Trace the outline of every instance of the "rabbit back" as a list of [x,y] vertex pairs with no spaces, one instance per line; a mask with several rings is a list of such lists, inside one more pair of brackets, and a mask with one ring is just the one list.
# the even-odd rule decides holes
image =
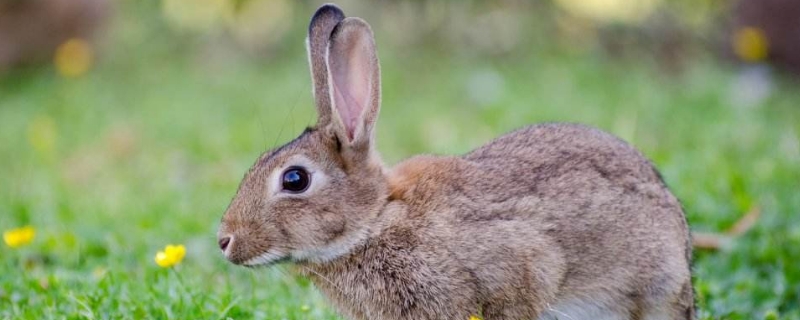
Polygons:
[[[447,247],[457,262],[471,270],[485,301],[501,301],[524,296],[530,301],[547,301],[546,305],[532,305],[538,310],[566,308],[579,318],[588,317],[602,318],[603,312],[613,315],[639,313],[641,319],[654,312],[676,319],[680,313],[691,319],[694,310],[689,265],[691,254],[688,229],[680,203],[670,192],[651,163],[634,148],[610,134],[584,125],[554,123],[529,126],[504,135],[461,157],[416,156],[397,165],[389,176],[392,198],[407,205],[404,224],[413,223],[418,233],[428,238],[425,242]],[[533,293],[509,284],[522,282],[516,276],[526,272],[531,274]],[[481,308],[491,313],[492,302]],[[529,260],[529,265],[518,265],[521,260]]]
[[[556,300],[566,306],[585,297],[595,297],[594,305],[622,306],[628,310],[639,310],[640,318],[671,302],[678,309],[664,311],[669,319],[681,315],[691,319],[694,310],[690,268],[691,250],[688,228],[680,202],[673,196],[652,164],[634,148],[616,137],[597,129],[577,124],[542,124],[523,128],[503,136],[467,154],[462,158],[479,168],[472,184],[480,187],[465,192],[470,199],[480,199],[472,214],[487,220],[500,219],[521,219],[551,241],[564,259],[563,279],[559,286]],[[593,315],[591,311],[583,315]]]

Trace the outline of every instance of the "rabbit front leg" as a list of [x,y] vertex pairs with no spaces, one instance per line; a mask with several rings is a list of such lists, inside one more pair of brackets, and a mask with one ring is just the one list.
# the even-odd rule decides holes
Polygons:
[[[469,250],[456,250],[459,260],[468,268],[476,281],[481,313],[486,320],[525,320],[536,319],[545,312],[550,303],[554,301],[566,272],[564,256],[552,241],[535,230],[518,221],[482,221],[459,226],[453,242]],[[514,237],[500,237],[500,235],[514,234]]]
[[334,305],[336,311],[343,315],[345,319],[354,320],[367,320],[371,319],[367,317],[361,309],[352,302],[341,296],[336,294],[327,294],[328,298],[330,302]]
[[[504,281],[503,287],[492,290],[487,290],[488,295],[481,308],[481,312],[484,320],[523,320],[536,319],[547,310],[548,301],[552,300],[555,286],[547,283],[547,273],[534,269],[518,269],[508,281]],[[498,280],[495,275],[494,280]]]

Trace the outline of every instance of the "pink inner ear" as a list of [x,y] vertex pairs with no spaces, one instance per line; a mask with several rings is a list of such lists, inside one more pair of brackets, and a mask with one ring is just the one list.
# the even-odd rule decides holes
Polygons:
[[348,137],[352,141],[355,137],[355,131],[360,124],[362,114],[369,103],[371,86],[369,68],[370,58],[364,52],[361,41],[360,41],[344,52],[344,56],[336,57],[332,56],[331,71],[333,89],[334,105],[345,127]]
[[359,111],[363,109],[359,102],[355,97],[345,90],[339,89],[346,86],[340,85],[340,81],[334,81],[334,92],[335,104],[342,121],[346,129],[348,137],[351,141],[354,137],[356,124],[359,116]]

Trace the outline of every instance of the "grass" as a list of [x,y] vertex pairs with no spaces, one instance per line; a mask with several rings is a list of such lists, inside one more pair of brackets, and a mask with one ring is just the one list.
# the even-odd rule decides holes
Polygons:
[[[0,248],[0,319],[143,318],[338,319],[309,281],[289,275],[282,267],[253,270],[229,266],[216,249],[216,226],[242,175],[261,152],[293,137],[314,120],[309,77],[301,43],[302,22],[292,27],[298,35],[291,45],[268,60],[212,55],[199,60],[202,55],[162,39],[137,47],[132,39],[145,39],[161,27],[142,28],[127,21],[117,28],[126,38],[113,41],[105,56],[88,75],[75,79],[61,78],[48,66],[0,77],[0,230],[31,224],[39,232],[33,244],[19,249]],[[683,74],[666,75],[646,59],[611,60],[592,51],[524,50],[514,56],[490,58],[422,48],[410,48],[384,43],[378,30],[384,85],[383,108],[378,127],[378,146],[389,164],[417,153],[462,153],[520,125],[548,121],[582,122],[610,131],[637,146],[654,161],[677,196],[683,201],[694,231],[723,231],[754,206],[761,209],[761,217],[752,231],[717,252],[697,252],[694,268],[699,312],[704,319],[800,319],[800,192],[800,92],[792,81],[778,81],[770,98],[751,107],[737,107],[733,86],[740,71],[704,56],[691,61]],[[168,243],[186,244],[186,260],[173,270],[157,267],[152,257]]]

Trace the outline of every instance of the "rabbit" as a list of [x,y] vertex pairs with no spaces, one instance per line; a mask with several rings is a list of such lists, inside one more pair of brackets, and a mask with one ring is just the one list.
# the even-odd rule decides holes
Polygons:
[[320,7],[310,21],[307,44],[318,122],[289,143],[264,153],[249,170],[221,220],[217,239],[225,257],[234,264],[255,267],[290,262],[295,273],[308,277],[344,317],[351,319],[468,319],[475,315],[487,320],[576,319],[695,319],[690,267],[691,249],[687,223],[680,202],[673,196],[652,164],[634,148],[608,133],[578,124],[549,123],[520,128],[462,156],[419,155],[387,168],[375,148],[375,126],[380,107],[380,71],[374,38],[370,26],[360,18],[346,17],[338,7],[330,4]]

